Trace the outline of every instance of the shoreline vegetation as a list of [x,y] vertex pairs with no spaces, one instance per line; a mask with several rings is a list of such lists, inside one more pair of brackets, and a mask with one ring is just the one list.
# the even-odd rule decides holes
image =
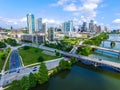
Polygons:
[[26,76],[25,76],[20,80],[16,80],[12,82],[9,86],[10,87],[5,90],[33,90],[31,89],[37,86],[37,85],[41,85],[47,82],[48,82],[49,78],[62,71],[71,70],[72,66],[73,65],[78,62],[75,58],[71,57],[69,61],[62,60],[59,62],[59,66],[49,71],[48,71],[46,66],[44,62],[41,62],[40,67],[38,72],[34,74],[32,73],[30,73],[28,77]]

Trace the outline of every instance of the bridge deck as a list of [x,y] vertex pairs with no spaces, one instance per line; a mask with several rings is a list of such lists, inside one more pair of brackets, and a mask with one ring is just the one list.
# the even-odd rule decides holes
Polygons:
[[83,60],[87,60],[88,61],[97,63],[102,64],[116,68],[120,68],[120,63],[108,61],[106,60],[101,59],[103,60],[100,60],[96,58],[92,58],[80,55],[76,54],[73,54],[65,52],[60,52],[60,53],[65,55],[68,56],[72,56],[79,59]]
[[114,40],[102,40],[104,41],[113,42],[111,41],[118,42],[120,43],[120,41]]
[[119,50],[115,50],[107,48],[99,47],[100,46],[89,45],[84,44],[80,45],[76,45],[79,46],[90,46],[92,48],[103,50],[112,52],[119,53],[120,53],[120,51]]

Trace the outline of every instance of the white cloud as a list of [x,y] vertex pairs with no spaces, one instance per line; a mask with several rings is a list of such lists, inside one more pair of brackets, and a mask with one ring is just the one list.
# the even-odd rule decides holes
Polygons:
[[22,22],[26,22],[27,20],[27,18],[25,17],[20,20]]
[[8,26],[12,26],[10,25],[17,27],[25,27],[26,25],[26,21],[27,19],[25,17],[21,18],[8,18],[0,17],[0,25],[3,26],[7,27]]
[[72,3],[68,5],[63,8],[64,11],[77,11],[78,9],[78,7],[73,3]]
[[87,17],[93,19],[95,16],[96,18],[98,5],[103,1],[101,0],[58,0],[57,4],[56,2],[54,6],[59,6],[63,7],[63,10],[66,11],[71,12],[73,15],[79,17],[77,16],[82,16]]
[[49,19],[45,18],[44,20],[43,18],[43,23],[54,24],[60,24],[62,22],[57,20],[51,19]]
[[112,22],[115,24],[120,24],[120,19],[116,19]]
[[74,3],[78,1],[76,0],[59,0],[55,3],[51,4],[51,6],[63,6],[69,3],[69,2]]
[[59,6],[63,5],[70,0],[58,0],[58,2],[56,3],[51,4],[51,6]]

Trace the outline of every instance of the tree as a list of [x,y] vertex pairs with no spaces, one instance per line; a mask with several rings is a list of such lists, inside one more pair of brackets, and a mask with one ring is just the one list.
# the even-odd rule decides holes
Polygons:
[[71,63],[67,62],[69,61],[61,60],[59,64],[59,68],[62,70],[70,70],[71,68]]
[[77,53],[83,55],[87,56],[92,52],[92,48],[88,46],[83,46],[85,47],[79,47],[77,51]]
[[45,63],[42,62],[40,65],[39,71],[36,76],[39,84],[42,84],[48,81],[49,77],[48,75],[48,71],[46,66]]
[[44,60],[45,59],[41,56],[38,57],[38,62],[43,62]]
[[36,84],[36,80],[35,77],[33,73],[30,73],[29,76],[29,82],[30,88],[35,87],[37,83]]
[[2,42],[0,42],[0,48],[5,48],[6,46],[6,44]]
[[76,58],[72,57],[70,58],[71,64],[74,64],[79,61],[76,60]]
[[5,40],[5,42],[12,46],[16,46],[17,45],[17,41],[14,39],[9,38]]
[[20,87],[23,89],[21,90],[28,90],[30,86],[29,82],[29,78],[25,76],[21,79],[20,83]]
[[24,46],[23,49],[26,50],[30,49],[30,47],[28,46]]
[[6,54],[3,54],[1,57],[2,60],[5,60],[6,58]]
[[60,53],[58,52],[56,52],[56,56],[60,56]]
[[20,86],[20,81],[16,80],[15,81],[14,80],[9,88],[9,90],[22,90],[22,88]]

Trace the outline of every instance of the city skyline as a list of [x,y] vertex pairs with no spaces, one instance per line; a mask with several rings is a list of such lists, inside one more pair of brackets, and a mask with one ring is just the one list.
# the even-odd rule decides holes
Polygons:
[[73,20],[79,23],[80,24],[85,21],[88,22],[91,20],[94,20],[97,24],[106,26],[113,29],[113,28],[116,29],[120,28],[120,10],[119,3],[120,1],[117,0],[116,2],[112,0],[109,0],[109,2],[106,0],[48,0],[41,1],[37,0],[32,1],[34,0],[29,1],[27,0],[19,0],[16,2],[13,0],[1,0],[0,7],[1,14],[0,15],[0,26],[3,27],[8,27],[12,26],[15,28],[25,27],[27,26],[26,21],[26,15],[27,13],[31,13],[35,15],[35,17],[39,18],[43,18],[43,23],[46,22],[50,23],[51,24],[60,24],[64,22],[69,20]]

